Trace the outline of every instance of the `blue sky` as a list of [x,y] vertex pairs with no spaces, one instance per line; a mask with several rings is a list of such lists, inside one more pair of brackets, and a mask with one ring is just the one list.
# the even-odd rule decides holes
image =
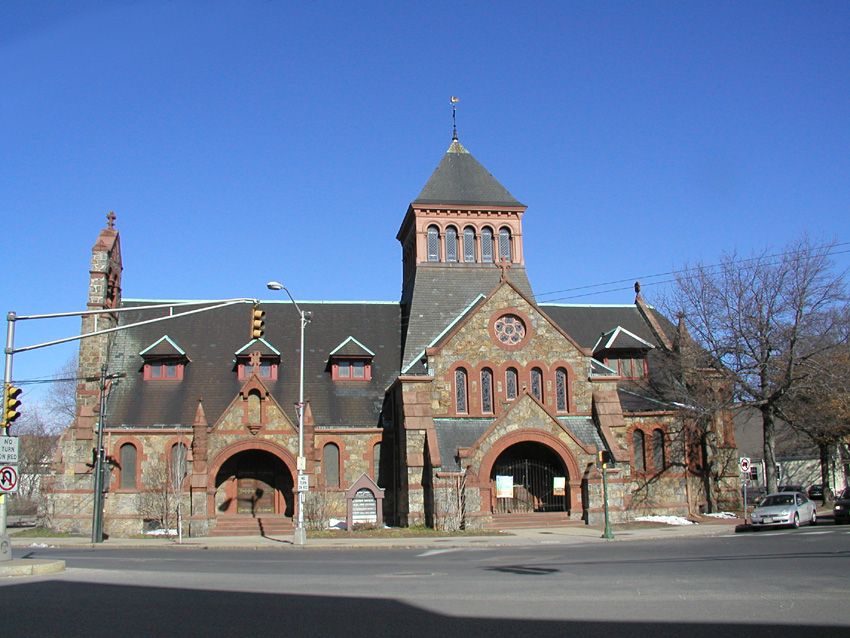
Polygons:
[[[115,211],[124,253],[124,296],[132,298],[275,298],[264,283],[277,278],[302,300],[399,300],[402,256],[395,236],[408,205],[416,197],[451,142],[451,95],[457,95],[459,140],[527,209],[523,226],[527,271],[539,299],[576,303],[632,303],[631,281],[642,277],[648,302],[661,291],[646,277],[700,258],[712,264],[723,251],[779,247],[803,233],[850,243],[850,2],[573,2],[169,1],[3,1],[0,5],[0,199],[4,236],[0,311],[27,315],[84,309],[91,249],[110,209]],[[48,377],[74,352],[74,345],[16,354],[14,376],[19,380]],[[28,345],[78,333],[79,321],[17,321],[16,345]],[[624,280],[582,296],[571,288]],[[840,267],[850,264],[847,253],[836,256]]]

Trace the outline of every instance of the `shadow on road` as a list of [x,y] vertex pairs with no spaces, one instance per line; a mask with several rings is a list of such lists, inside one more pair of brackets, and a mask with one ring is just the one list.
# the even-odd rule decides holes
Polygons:
[[811,637],[847,637],[848,627],[802,625],[790,626],[759,623],[757,627],[734,623],[616,622],[563,621],[444,616],[397,601],[362,597],[328,597],[107,585],[75,582],[46,581],[1,587],[4,611],[0,625],[6,635],[82,637],[89,638],[124,636],[186,636],[199,635],[207,637],[262,636],[322,637],[327,636],[366,637],[401,636],[405,638],[451,636],[499,638],[519,636],[580,636],[584,638],[609,638],[613,635],[628,635],[632,638],[716,638],[720,636],[751,635],[754,631],[772,638]]

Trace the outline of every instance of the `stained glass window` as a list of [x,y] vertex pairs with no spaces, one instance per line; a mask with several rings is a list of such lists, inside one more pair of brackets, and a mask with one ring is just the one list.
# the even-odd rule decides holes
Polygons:
[[483,262],[492,263],[493,261],[493,231],[489,228],[484,227],[481,233],[481,253]]
[[439,229],[435,226],[430,226],[427,231],[427,242],[428,262],[435,262],[439,261]]
[[464,262],[471,263],[475,262],[475,231],[473,227],[465,227],[463,235],[463,240]]
[[507,228],[502,228],[499,232],[499,261],[505,260],[509,262],[512,262],[511,247],[511,239],[510,230]]
[[458,241],[457,230],[451,226],[446,229],[445,235],[446,249],[446,260],[449,262],[458,262]]
[[482,369],[481,376],[482,412],[489,413],[493,413],[492,372],[489,368]]
[[567,399],[567,376],[565,368],[558,368],[556,372],[556,391],[557,411],[566,413],[568,404]]
[[508,400],[514,400],[517,396],[518,379],[517,372],[514,368],[509,368],[506,372],[506,396]]
[[542,371],[538,368],[533,368],[530,375],[531,389],[531,393],[539,400],[543,401],[542,386]]
[[456,407],[456,411],[459,413],[467,413],[467,372],[462,368],[458,368],[455,373]]
[[524,338],[526,334],[526,330],[525,325],[521,319],[515,315],[507,314],[497,320],[494,326],[497,339],[502,343],[509,345],[515,345],[521,342]]

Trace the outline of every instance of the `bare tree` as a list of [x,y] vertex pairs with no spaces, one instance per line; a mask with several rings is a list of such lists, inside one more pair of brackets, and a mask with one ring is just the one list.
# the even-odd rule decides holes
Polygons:
[[76,416],[76,391],[78,371],[78,358],[75,353],[55,373],[53,382],[49,384],[45,399],[46,406],[56,426],[60,430],[70,425]]
[[160,458],[150,464],[143,477],[147,489],[141,494],[139,509],[140,513],[146,519],[156,522],[160,528],[170,534],[174,529],[182,541],[183,484],[188,472],[187,455],[187,448],[185,444],[179,443],[171,447],[169,458]]
[[28,514],[35,513],[41,490],[41,477],[49,473],[50,462],[58,440],[57,430],[50,420],[45,418],[36,406],[29,406],[15,424],[14,433],[19,442],[19,454],[18,467],[20,479],[18,493],[10,496],[10,511],[17,514]]
[[850,436],[850,344],[844,342],[826,355],[814,358],[806,364],[813,367],[812,373],[803,381],[789,391],[779,405],[781,415],[795,431],[807,437],[819,450],[821,470],[821,481],[824,487],[824,500],[831,500],[832,488],[836,487],[831,480],[830,463],[833,451],[841,451],[841,443]]
[[767,487],[772,492],[777,488],[775,453],[775,422],[780,416],[780,401],[812,373],[812,367],[806,364],[813,358],[821,356],[842,341],[840,333],[847,328],[839,320],[841,313],[837,311],[848,302],[844,276],[834,272],[830,254],[834,244],[815,243],[805,236],[788,245],[782,253],[774,254],[764,251],[747,259],[741,259],[734,253],[724,254],[719,265],[708,266],[698,262],[679,275],[669,303],[683,314],[691,335],[708,353],[711,366],[727,373],[732,381],[736,400],[759,410],[762,420]]

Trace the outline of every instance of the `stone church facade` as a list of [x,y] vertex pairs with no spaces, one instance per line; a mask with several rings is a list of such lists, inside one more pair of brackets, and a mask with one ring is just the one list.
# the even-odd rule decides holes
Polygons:
[[92,526],[93,452],[100,423],[109,470],[104,503],[104,532],[117,537],[176,523],[177,510],[187,535],[291,532],[296,505],[299,409],[303,409],[304,470],[310,480],[303,513],[310,527],[350,516],[352,491],[373,494],[380,512],[366,510],[361,524],[426,525],[444,529],[601,522],[604,509],[599,451],[612,455],[607,468],[611,520],[622,521],[644,514],[687,514],[738,503],[735,438],[721,415],[715,428],[712,465],[721,468],[713,485],[699,479],[685,414],[650,393],[654,352],[675,350],[678,330],[637,295],[633,305],[578,305],[538,304],[525,270],[522,219],[526,209],[454,138],[444,157],[404,216],[397,236],[404,254],[402,296],[399,302],[300,302],[297,309],[311,313],[304,352],[304,405],[299,405],[300,315],[292,301],[263,301],[265,334],[249,339],[249,303],[180,315],[211,304],[132,299],[123,295],[120,238],[112,215],[92,250],[88,307],[97,313],[83,318],[83,333],[119,329],[81,340],[77,419],[61,437],[43,516],[57,529],[87,534]]

